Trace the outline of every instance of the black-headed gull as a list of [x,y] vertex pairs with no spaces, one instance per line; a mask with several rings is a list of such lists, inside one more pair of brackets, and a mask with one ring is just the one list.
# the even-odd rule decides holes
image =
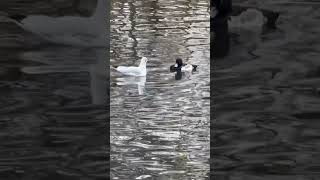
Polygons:
[[37,35],[51,42],[61,44],[77,46],[92,47],[103,47],[107,46],[105,36],[107,25],[107,9],[108,5],[107,0],[98,0],[97,7],[93,16],[89,17],[66,16],[60,17],[51,17],[43,15],[33,15],[22,18],[21,17],[17,20],[11,20],[14,22],[25,30]]
[[115,68],[114,69],[119,72],[125,75],[132,76],[146,76],[147,73],[146,64],[148,60],[146,57],[142,57],[141,61],[138,67],[134,66],[119,66]]
[[175,65],[171,65],[170,67],[170,71],[173,72],[178,72],[176,71],[183,72],[189,72],[196,71],[197,65],[188,64],[184,64],[181,58],[177,58],[176,60],[176,64]]

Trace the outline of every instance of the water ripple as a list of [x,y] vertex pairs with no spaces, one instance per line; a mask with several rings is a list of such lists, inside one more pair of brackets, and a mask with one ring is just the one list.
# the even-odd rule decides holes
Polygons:
[[[141,56],[145,56],[150,59],[147,66],[148,72],[143,93],[139,93],[137,85],[119,84],[119,74],[111,72],[112,85],[111,90],[111,135],[112,179],[133,179],[166,178],[183,179],[193,177],[197,179],[206,179],[209,169],[209,101],[208,97],[210,89],[209,78],[209,26],[208,1],[189,2],[185,1],[136,1],[132,3],[126,3],[114,2],[112,11],[113,19],[111,28],[112,36],[111,48],[113,55],[111,59],[111,65],[131,65],[138,64]],[[176,57],[181,57],[186,61],[199,65],[199,71],[190,76],[186,74],[181,81],[176,81],[173,73],[169,73],[169,66],[175,63]]]

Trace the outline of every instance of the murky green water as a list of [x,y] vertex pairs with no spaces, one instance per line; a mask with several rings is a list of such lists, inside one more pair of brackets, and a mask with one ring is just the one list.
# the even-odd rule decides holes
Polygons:
[[[114,66],[119,65],[138,65],[142,56],[146,56],[149,60],[147,64],[148,73],[146,78],[135,78],[123,76],[111,70],[111,121],[110,125],[111,133],[111,179],[199,179],[203,179],[208,176],[209,168],[209,106],[209,93],[210,89],[209,74],[210,65],[209,58],[209,19],[208,4],[207,0],[191,1],[144,1],[114,1],[112,6],[111,43],[112,56],[110,64]],[[169,66],[175,63],[176,57],[180,57],[186,62],[199,65],[198,71],[191,75],[185,74],[181,80],[175,80],[175,73],[169,73]]]

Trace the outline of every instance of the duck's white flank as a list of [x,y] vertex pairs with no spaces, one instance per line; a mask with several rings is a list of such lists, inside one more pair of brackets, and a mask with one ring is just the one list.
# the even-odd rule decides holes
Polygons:
[[189,72],[193,71],[193,66],[191,64],[187,64],[187,65],[181,67],[181,71],[184,72]]

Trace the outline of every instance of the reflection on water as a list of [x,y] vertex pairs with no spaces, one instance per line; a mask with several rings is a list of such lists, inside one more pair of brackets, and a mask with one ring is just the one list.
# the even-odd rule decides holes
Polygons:
[[20,56],[21,60],[30,61],[41,63],[43,65],[31,66],[26,66],[21,68],[22,73],[30,74],[43,75],[53,73],[85,73],[90,75],[88,77],[90,82],[89,88],[90,88],[91,103],[96,104],[105,104],[107,96],[106,69],[106,58],[107,58],[105,49],[97,49],[86,51],[85,55],[81,53],[85,49],[77,48],[73,49],[70,47],[61,47],[55,48],[42,49],[41,51],[37,51],[23,52]]
[[[111,41],[111,65],[115,66],[122,65],[138,65],[141,57],[145,56],[149,59],[147,66],[147,77],[143,78],[122,76],[111,70],[111,121],[110,125],[111,133],[111,173],[112,179],[187,179],[192,178],[199,179],[205,179],[209,170],[209,86],[209,16],[207,0],[186,1],[166,1],[162,0],[146,1],[113,1],[112,12]],[[170,73],[169,67],[174,64],[177,57],[181,57],[185,62],[199,65],[198,71],[192,74],[179,74],[181,79],[177,81],[175,73]]]
[[145,94],[144,93],[144,91],[146,80],[146,76],[140,77],[124,76],[122,77],[120,77],[116,78],[116,82],[118,83],[115,83],[119,86],[130,85],[136,85],[138,90],[138,94],[141,95]]

